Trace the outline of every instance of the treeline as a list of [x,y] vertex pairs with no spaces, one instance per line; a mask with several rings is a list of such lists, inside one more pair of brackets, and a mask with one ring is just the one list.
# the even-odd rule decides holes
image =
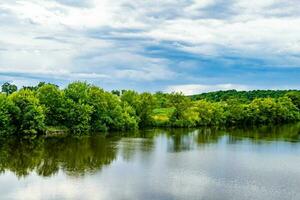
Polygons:
[[85,82],[73,82],[64,89],[60,89],[57,85],[41,83],[33,87],[24,87],[18,91],[16,86],[6,83],[2,85],[2,94],[0,94],[0,134],[5,135],[13,134],[28,135],[34,135],[45,132],[50,127],[60,127],[66,129],[73,134],[84,134],[94,132],[103,132],[115,130],[129,130],[147,127],[186,127],[209,126],[254,125],[259,124],[284,123],[300,120],[300,93],[297,91],[291,91],[280,97],[276,98],[256,98],[251,101],[241,101],[240,96],[229,98],[225,101],[212,101],[208,99],[195,100],[180,93],[175,93],[167,94],[160,92],[154,94],[148,93],[139,93],[129,90],[107,92],[97,86],[91,85]]
[[242,91],[232,90],[229,90],[225,91],[218,91],[205,93],[189,96],[194,100],[198,100],[205,99],[211,101],[217,102],[221,101],[225,101],[233,98],[238,99],[243,102],[248,102],[253,100],[257,98],[275,98],[284,97],[286,94],[296,92],[300,92],[299,90],[262,90]]

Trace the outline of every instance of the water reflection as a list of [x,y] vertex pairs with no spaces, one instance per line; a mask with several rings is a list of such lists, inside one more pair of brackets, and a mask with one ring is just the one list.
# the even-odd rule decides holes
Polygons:
[[[0,172],[5,173],[9,170],[19,177],[25,177],[32,172],[36,172],[39,176],[48,177],[57,174],[60,170],[70,176],[81,176],[98,172],[105,166],[109,165],[119,157],[127,162],[134,161],[138,156],[142,156],[143,161],[150,160],[154,163],[158,156],[168,152],[182,152],[194,150],[216,144],[237,144],[245,141],[260,145],[272,141],[288,142],[292,144],[300,141],[300,123],[296,124],[280,126],[254,128],[248,129],[229,129],[213,128],[191,129],[157,129],[128,133],[116,133],[113,138],[98,136],[84,137],[80,138],[72,137],[63,137],[41,138],[33,140],[20,139],[16,138],[2,138],[0,141]],[[153,157],[155,153],[156,157]]]
[[37,174],[41,176],[50,176],[56,174],[61,168],[66,174],[79,176],[87,173],[91,173],[100,170],[102,166],[110,164],[116,157],[116,153],[117,151],[115,145],[108,140],[102,137],[86,137],[82,138],[62,137],[57,138],[44,138],[32,140],[23,140],[15,138],[6,138],[1,140],[0,147],[0,171],[4,172],[8,170],[14,173],[19,177],[26,176],[32,171],[36,171]]

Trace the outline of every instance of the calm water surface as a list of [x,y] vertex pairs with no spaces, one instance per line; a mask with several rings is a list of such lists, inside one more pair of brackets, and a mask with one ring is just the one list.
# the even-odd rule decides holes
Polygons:
[[272,127],[263,127],[255,129],[236,129],[226,130],[204,129],[152,130],[133,133],[124,133],[112,138],[96,136],[76,138],[72,137],[60,137],[44,138],[33,140],[20,140],[12,138],[0,139],[0,199],[126,199],[150,200],[155,199],[174,199],[237,200],[247,199],[266,200],[300,200],[300,124]]

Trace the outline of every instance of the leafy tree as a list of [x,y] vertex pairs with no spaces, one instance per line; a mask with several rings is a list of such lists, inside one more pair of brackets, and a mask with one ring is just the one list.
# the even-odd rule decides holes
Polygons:
[[273,98],[278,99],[276,98],[282,97],[286,94],[292,92],[298,92],[300,91],[290,90],[262,90],[244,91],[229,90],[225,91],[220,91],[204,93],[190,96],[191,99],[196,100],[207,99],[205,100],[217,102],[222,101],[226,101],[230,99],[237,99],[241,102],[244,102],[249,103],[255,99],[260,98]]
[[198,114],[197,125],[203,126],[207,126],[218,125],[223,124],[225,121],[224,109],[222,104],[220,103],[214,103],[208,102],[204,100],[201,100],[195,103],[195,110]]
[[164,93],[160,91],[156,92],[153,96],[155,97],[157,105],[155,105],[159,108],[166,108],[168,105],[168,94]]
[[126,101],[122,102],[115,96],[111,96],[111,95],[107,97],[108,101],[108,105],[110,107],[107,109],[111,110],[111,112],[110,116],[111,126],[110,124],[111,129],[119,130],[128,129],[134,129],[138,127],[138,122],[139,120],[136,114],[136,113],[135,109]]
[[181,93],[171,93],[169,97],[169,102],[170,106],[174,108],[174,111],[171,117],[170,122],[172,124],[176,126],[184,126],[186,118],[187,117],[186,112],[189,112],[190,106],[192,105],[190,99],[185,96]]
[[290,98],[286,97],[279,97],[277,101],[277,109],[275,114],[274,115],[274,121],[278,122],[276,123],[290,122],[295,121],[300,119],[299,110],[297,107]]
[[112,90],[111,93],[116,95],[119,96],[121,95],[121,92],[118,90]]
[[139,123],[140,126],[143,127],[152,125],[152,117],[153,111],[156,105],[156,100],[154,96],[152,94],[148,93],[143,93],[139,95],[138,101],[136,106],[136,113],[140,120]]
[[15,118],[19,113],[20,112],[18,108],[14,105],[12,101],[5,96],[1,94],[0,95],[0,135],[9,135],[13,134],[16,130],[15,122],[16,120]]
[[291,99],[294,105],[297,106],[297,107],[300,111],[300,91],[290,91],[292,92],[288,92],[286,95],[287,97]]
[[122,102],[126,102],[133,107],[136,107],[134,106],[138,105],[139,98],[139,94],[136,92],[131,90],[127,90],[122,92],[121,100]]
[[84,103],[88,101],[88,92],[91,86],[87,83],[85,82],[81,82],[77,81],[77,82],[70,83],[65,90],[65,93],[66,97],[78,103],[79,102]]
[[109,121],[112,120],[110,116],[110,112],[108,102],[107,96],[103,90],[97,87],[91,87],[89,91],[88,92],[88,104],[94,108],[92,113],[91,116],[91,126],[92,130],[96,132],[101,131],[107,131],[109,128]]
[[159,92],[154,94],[148,93],[138,93],[131,90],[127,90],[107,92],[100,88],[87,83],[78,81],[69,84],[64,90],[60,90],[58,86],[42,82],[35,86],[12,93],[15,89],[9,83],[3,86],[7,95],[0,95],[0,134],[21,133],[25,135],[36,134],[45,130],[45,124],[49,126],[63,126],[68,128],[72,134],[85,134],[91,132],[101,132],[111,130],[125,130],[154,126],[188,127],[203,126],[258,124],[282,123],[300,120],[299,99],[299,91],[292,90],[278,91],[267,90],[243,91],[238,91],[234,90],[213,92],[189,97],[185,96],[181,93],[176,93],[166,94]]
[[40,132],[43,132],[45,128],[45,116],[44,109],[40,104],[38,98],[35,97],[33,92],[29,90],[23,90],[23,89],[18,92],[14,93],[9,97],[15,105],[19,108],[20,112],[18,116],[16,117],[17,121],[16,123],[17,129],[17,131],[23,134],[27,135],[36,134]]
[[7,82],[3,84],[2,87],[2,92],[6,93],[7,95],[12,94],[12,93],[17,91],[17,86],[13,84],[11,84],[8,82]]
[[223,111],[226,118],[226,123],[230,125],[247,123],[246,122],[245,119],[247,116],[247,104],[240,102],[240,100],[238,99],[231,99],[227,100],[224,106],[224,111]]
[[66,123],[65,125],[70,129],[71,133],[79,135],[86,134],[91,130],[91,125],[90,127],[91,120],[91,116],[93,112],[93,107],[85,104],[76,102],[70,99],[66,99],[66,108],[67,112],[66,117]]
[[65,100],[63,92],[59,90],[58,86],[51,84],[45,84],[41,86],[40,86],[38,90],[37,91],[37,98],[38,96],[40,102],[46,109],[45,108],[46,119],[46,123],[47,125],[56,126],[63,125],[66,120],[66,109],[64,103]]
[[191,101],[181,93],[172,93],[169,97],[169,102],[170,106],[175,108],[174,115],[176,119],[179,119],[183,114],[186,109],[191,105]]

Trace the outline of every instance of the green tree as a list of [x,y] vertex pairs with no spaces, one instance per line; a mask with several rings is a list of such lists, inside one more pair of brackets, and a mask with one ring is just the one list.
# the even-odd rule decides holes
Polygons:
[[66,119],[66,109],[64,104],[65,100],[63,92],[59,90],[58,86],[51,84],[43,84],[37,91],[37,98],[38,96],[40,102],[46,109],[45,108],[46,119],[46,123],[47,125],[56,126],[62,125],[65,123]]
[[121,92],[118,90],[112,90],[111,93],[116,95],[119,96],[121,95]]
[[295,121],[300,119],[300,115],[298,107],[294,104],[293,103],[291,99],[287,97],[281,97],[277,99],[277,109],[275,114],[274,115],[274,121],[279,122],[277,123],[290,122]]
[[224,108],[223,104],[219,103],[216,103],[208,102],[205,100],[200,100],[195,103],[195,110],[198,114],[198,118],[197,125],[203,126],[207,126],[218,125],[223,124],[225,121]]
[[75,102],[71,99],[67,99],[66,102],[66,124],[65,124],[70,130],[72,134],[80,135],[89,133],[91,129],[90,122],[91,124],[91,116],[93,112],[93,107],[82,103]]
[[[111,111],[109,107],[109,102],[107,102],[115,99],[112,94],[109,94],[103,90],[97,87],[91,87],[88,93],[88,104],[94,108],[91,117],[91,126],[93,131],[96,132],[102,131],[106,131],[111,128],[110,125],[114,119],[111,118]],[[111,99],[109,101],[109,98],[113,98]]]
[[287,97],[291,99],[294,105],[296,105],[299,110],[300,110],[300,91],[291,91],[293,92],[288,92],[286,95]]
[[224,106],[224,114],[226,117],[226,123],[230,125],[241,124],[246,123],[245,118],[247,118],[247,104],[242,103],[239,99],[231,99],[227,100]]
[[11,84],[8,82],[7,82],[3,84],[2,87],[2,92],[6,93],[7,95],[12,94],[12,93],[17,91],[17,86],[13,84]]
[[44,109],[40,104],[38,98],[36,98],[33,92],[29,90],[23,90],[23,89],[18,92],[13,93],[9,98],[10,98],[15,105],[19,108],[20,112],[18,116],[16,117],[17,121],[16,123],[17,127],[17,131],[23,134],[28,135],[36,134],[44,131],[45,127],[45,116]]
[[174,112],[173,113],[170,120],[171,125],[183,127],[181,126],[189,126],[187,117],[190,115],[186,114],[192,112],[191,108],[192,104],[191,99],[185,96],[181,93],[173,93],[168,96],[168,101],[170,105],[170,106],[174,108]]
[[15,117],[19,115],[20,110],[13,104],[13,102],[4,95],[0,94],[0,135],[9,135],[13,134],[16,130],[15,121],[16,121]]
[[184,111],[190,107],[191,106],[191,102],[190,99],[185,96],[181,93],[171,93],[169,97],[169,102],[170,106],[175,108],[174,114],[175,119],[180,119],[183,115]]
[[77,81],[77,82],[70,83],[65,90],[65,93],[66,97],[74,101],[75,102],[79,102],[83,103],[87,102],[88,98],[88,93],[91,86],[87,83],[85,82],[81,82]]
[[152,94],[148,93],[143,93],[139,95],[136,107],[136,113],[140,120],[139,122],[139,126],[142,127],[148,126],[152,125],[152,115],[156,105],[156,100],[154,96]]

